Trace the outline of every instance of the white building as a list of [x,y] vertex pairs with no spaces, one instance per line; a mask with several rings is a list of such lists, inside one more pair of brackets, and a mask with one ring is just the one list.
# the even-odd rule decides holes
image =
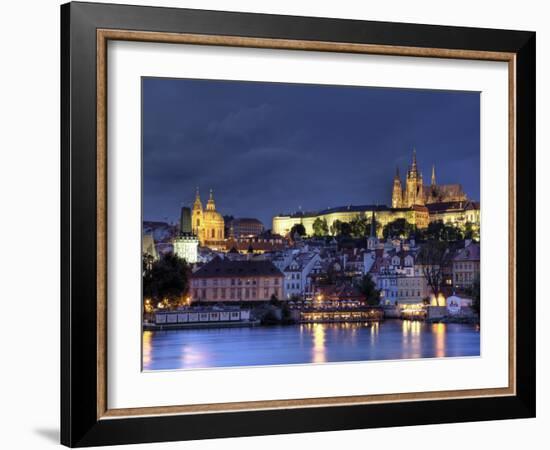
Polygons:
[[284,277],[284,295],[286,299],[290,299],[293,296],[303,297],[309,289],[310,285],[310,280],[308,277],[311,272],[320,260],[320,256],[317,252],[309,251],[311,252],[302,253],[296,256],[283,271]]
[[426,279],[420,266],[415,265],[415,260],[413,255],[407,251],[401,251],[387,257],[388,263],[381,267],[379,272],[376,277],[377,288],[380,292],[382,304],[397,304],[401,305],[422,304],[423,300],[429,296],[430,291]]
[[179,257],[186,260],[188,263],[193,264],[198,262],[198,248],[199,240],[195,235],[189,234],[187,235],[182,235],[174,239],[173,243],[174,253]]

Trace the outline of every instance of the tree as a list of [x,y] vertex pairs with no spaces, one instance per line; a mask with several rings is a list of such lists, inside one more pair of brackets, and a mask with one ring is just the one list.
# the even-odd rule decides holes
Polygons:
[[347,222],[342,222],[340,228],[340,236],[348,237],[351,236],[351,225]]
[[361,293],[365,298],[368,305],[373,306],[378,306],[380,302],[380,291],[376,289],[376,286],[370,275],[371,274],[367,274],[363,276],[357,287]]
[[383,229],[383,235],[386,240],[388,237],[409,238],[411,234],[415,232],[415,226],[403,218],[398,218],[393,221],[388,223]]
[[144,298],[152,298],[155,303],[166,301],[169,307],[174,307],[179,305],[183,296],[188,292],[189,284],[189,266],[185,260],[172,253],[165,253],[159,260],[155,261],[147,268],[143,271],[143,288]]
[[339,236],[341,233],[341,227],[342,223],[340,220],[336,219],[337,220],[334,220],[330,228],[331,234],[334,236]]
[[427,241],[421,248],[418,254],[417,262],[422,268],[423,274],[435,297],[437,298],[440,292],[443,279],[443,268],[449,263],[450,253],[447,244],[441,241]]
[[440,241],[443,233],[443,230],[445,226],[443,222],[441,221],[436,221],[434,222],[430,222],[427,228],[424,232],[424,238],[429,241],[433,240]]
[[302,223],[298,223],[298,224],[293,225],[290,231],[290,237],[293,239],[296,233],[300,236],[304,236],[306,235],[306,231],[304,226]]
[[270,299],[269,303],[274,306],[278,306],[280,303],[279,299],[278,298],[275,294],[272,294],[270,298]]
[[325,236],[329,233],[328,226],[326,219],[317,217],[314,222],[312,226],[313,228],[313,232],[314,236],[319,237]]
[[447,242],[456,241],[460,240],[464,238],[464,234],[460,228],[454,225],[450,224],[445,224],[441,221],[437,221],[430,223],[424,233],[424,239],[431,241],[442,241]]
[[353,218],[349,223],[351,235],[356,238],[361,238],[368,234],[369,229],[369,223],[364,215],[360,215]]
[[142,253],[142,266],[143,288],[143,298],[151,298],[153,293],[152,290],[152,276],[151,274],[154,261],[154,258],[150,255],[146,253]]
[[478,239],[479,237],[479,232],[475,226],[472,222],[466,222],[464,226],[464,239]]
[[442,240],[448,242],[458,241],[463,239],[464,235],[462,231],[459,227],[452,225],[445,225],[444,230],[443,228]]

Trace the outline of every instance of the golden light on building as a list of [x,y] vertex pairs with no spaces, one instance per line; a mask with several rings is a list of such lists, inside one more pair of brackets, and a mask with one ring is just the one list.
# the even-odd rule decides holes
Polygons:
[[198,188],[197,187],[196,195],[192,210],[192,231],[198,238],[201,246],[205,246],[214,245],[225,239],[225,223],[221,214],[217,212],[212,189],[210,192],[209,200],[207,201],[206,208],[203,208]]

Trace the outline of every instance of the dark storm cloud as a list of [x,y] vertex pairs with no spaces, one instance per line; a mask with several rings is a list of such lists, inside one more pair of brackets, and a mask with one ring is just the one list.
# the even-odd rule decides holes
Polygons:
[[213,189],[220,213],[243,217],[258,217],[269,228],[272,216],[281,212],[312,210],[341,205],[370,203],[389,204],[392,180],[397,164],[403,176],[410,161],[413,145],[417,150],[418,165],[423,172],[425,183],[429,182],[432,163],[436,165],[438,183],[461,183],[470,198],[479,199],[479,121],[479,93],[312,85],[145,78],[143,82],[143,140],[144,220],[177,220],[180,205],[192,203],[196,186],[200,188],[203,201],[207,198],[209,189]]

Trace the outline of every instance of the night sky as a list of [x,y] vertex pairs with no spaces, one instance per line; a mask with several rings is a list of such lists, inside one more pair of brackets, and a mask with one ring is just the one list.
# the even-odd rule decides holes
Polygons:
[[177,221],[181,205],[193,206],[195,188],[199,186],[204,206],[212,188],[218,211],[223,215],[258,218],[270,229],[272,216],[282,212],[309,211],[352,204],[391,204],[391,187],[397,164],[403,180],[414,146],[425,184],[430,183],[431,165],[436,164],[437,183],[461,183],[469,198],[479,200],[480,180],[480,105],[479,92],[443,91],[227,81],[143,78],[143,219]]

